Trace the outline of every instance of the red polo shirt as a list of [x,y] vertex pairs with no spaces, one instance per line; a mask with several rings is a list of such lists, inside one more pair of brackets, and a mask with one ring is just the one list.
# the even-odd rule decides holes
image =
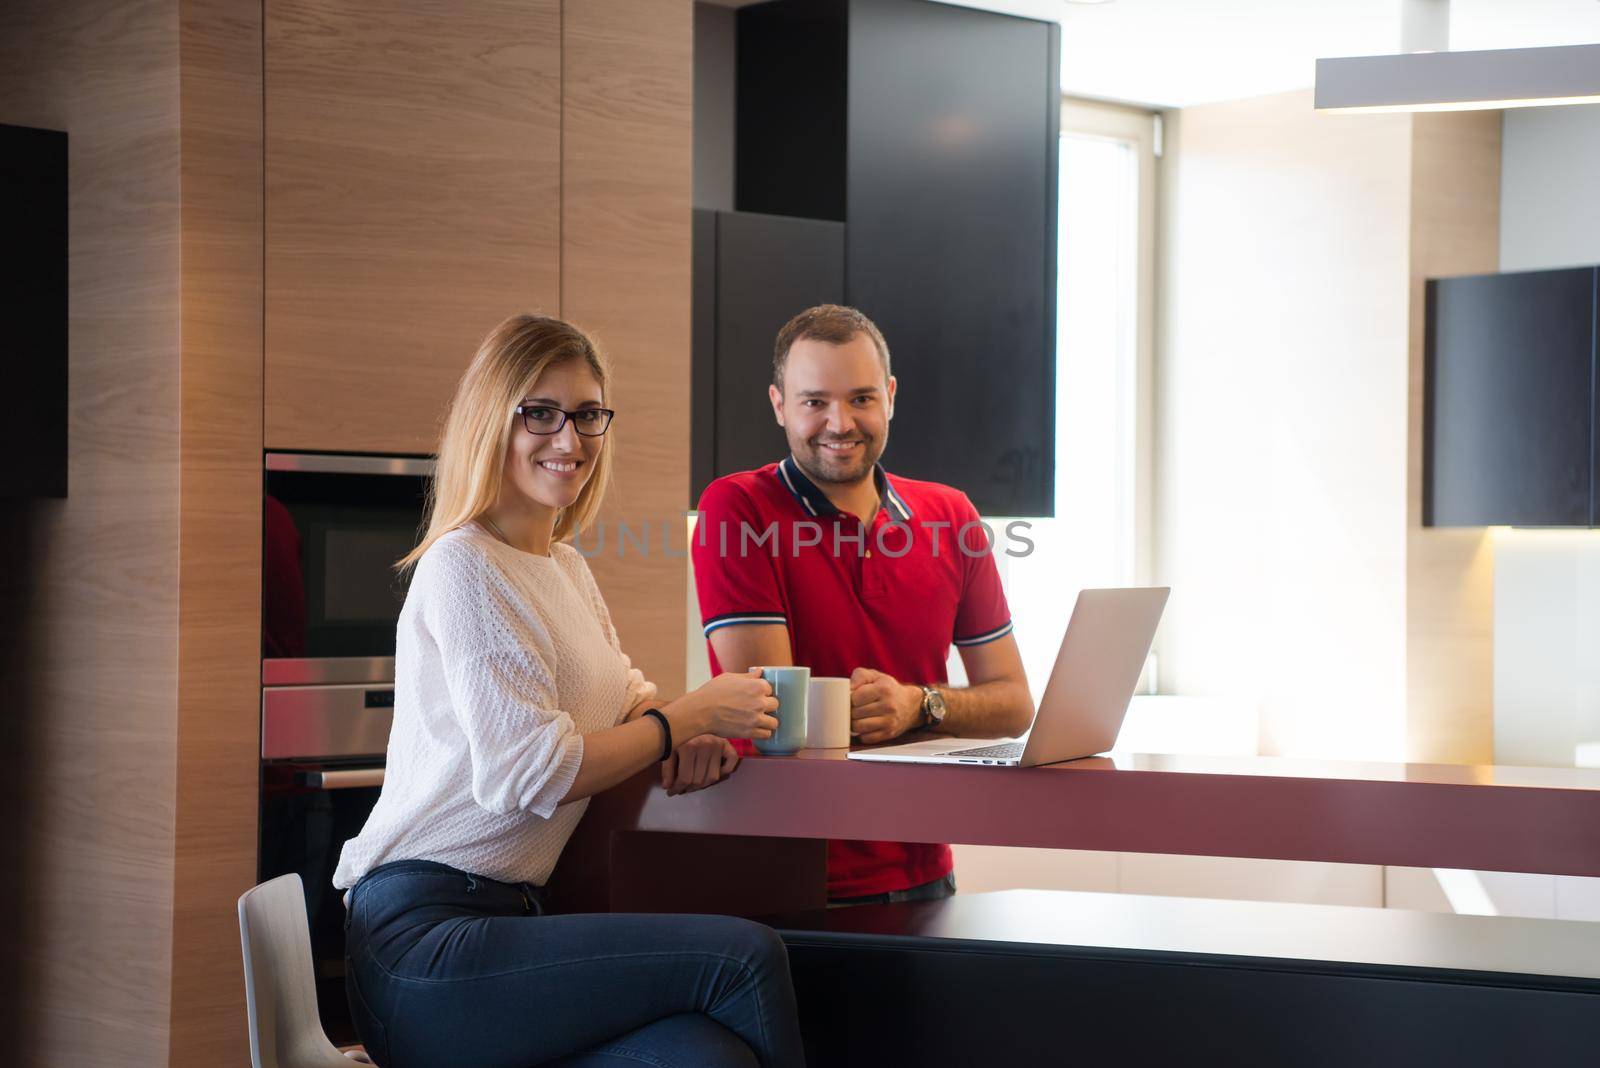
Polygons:
[[[774,623],[787,625],[793,664],[811,667],[814,676],[849,676],[856,667],[874,668],[910,685],[943,683],[950,644],[975,646],[1010,634],[1011,619],[991,550],[992,539],[965,494],[941,484],[905,479],[874,470],[882,505],[869,528],[851,514],[839,512],[792,459],[715,480],[701,498],[693,552],[698,597],[706,636],[727,625]],[[945,876],[953,867],[948,845],[833,840],[829,844],[829,896],[839,898],[901,890]],[[709,656],[713,673],[722,671],[713,649]]]

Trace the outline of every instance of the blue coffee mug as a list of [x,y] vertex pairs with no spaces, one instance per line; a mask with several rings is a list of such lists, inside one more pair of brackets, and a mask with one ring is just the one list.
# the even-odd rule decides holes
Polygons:
[[767,755],[786,755],[796,753],[805,746],[808,726],[808,695],[811,672],[810,667],[782,666],[763,666],[759,669],[763,678],[769,682],[779,703],[779,709],[774,713],[780,724],[770,739],[753,741],[757,751]]

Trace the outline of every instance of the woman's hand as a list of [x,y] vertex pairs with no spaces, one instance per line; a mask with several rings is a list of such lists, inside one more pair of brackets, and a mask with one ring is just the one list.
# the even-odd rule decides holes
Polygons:
[[713,785],[731,773],[739,763],[739,754],[729,741],[713,735],[703,734],[683,744],[661,765],[661,781],[670,796],[691,792]]
[[[662,710],[673,721],[675,736],[686,739],[702,734],[713,734],[723,738],[768,739],[779,725],[773,714],[778,708],[778,702],[769,684],[754,667],[749,673],[723,673]],[[678,734],[681,720],[684,733]]]

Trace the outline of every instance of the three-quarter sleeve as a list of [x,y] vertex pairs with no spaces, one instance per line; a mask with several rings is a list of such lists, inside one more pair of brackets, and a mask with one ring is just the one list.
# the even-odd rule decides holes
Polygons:
[[[492,813],[507,814],[522,810],[548,819],[570,790],[583,759],[583,741],[570,716],[558,707],[553,670],[555,651],[539,615],[520,605],[483,558],[468,546],[439,546],[418,565],[439,571],[428,577],[429,598],[423,607],[423,624],[439,648],[452,710],[470,748],[472,797],[479,806]],[[533,641],[519,640],[518,635],[532,632]]]

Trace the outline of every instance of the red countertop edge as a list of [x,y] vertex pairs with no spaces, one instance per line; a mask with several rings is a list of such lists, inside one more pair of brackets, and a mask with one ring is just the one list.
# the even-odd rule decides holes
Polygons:
[[1101,757],[1033,768],[887,765],[847,760],[843,750],[807,751],[792,757],[746,757],[729,781],[690,795],[670,799],[656,786],[637,801],[636,829],[789,838],[859,838],[1531,872],[1600,877],[1600,770],[1523,768],[1140,755]]

